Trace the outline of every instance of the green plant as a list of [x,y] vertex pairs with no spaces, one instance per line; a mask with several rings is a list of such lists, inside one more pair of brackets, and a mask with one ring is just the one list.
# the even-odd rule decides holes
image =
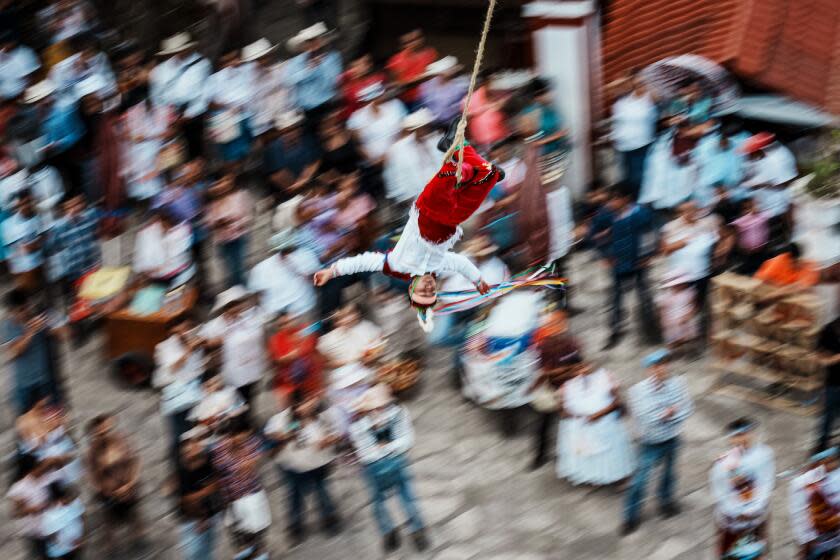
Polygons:
[[826,135],[823,145],[818,152],[817,157],[805,166],[814,176],[804,189],[815,198],[831,198],[840,197],[840,129],[835,129]]

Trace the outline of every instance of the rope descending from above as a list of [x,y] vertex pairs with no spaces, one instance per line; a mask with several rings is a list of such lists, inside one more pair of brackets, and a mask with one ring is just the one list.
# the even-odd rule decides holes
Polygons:
[[[489,33],[490,26],[495,8],[496,0],[489,0],[489,3],[483,26],[482,32],[477,50],[469,85],[465,99],[462,114],[459,120],[454,139],[451,145],[444,156],[443,163],[445,164],[450,160],[456,149],[458,149],[464,144],[467,124],[467,117],[471,100],[476,84],[478,75],[484,55],[486,40]],[[462,148],[459,153],[456,169],[456,181],[460,184],[462,179],[463,153]]]

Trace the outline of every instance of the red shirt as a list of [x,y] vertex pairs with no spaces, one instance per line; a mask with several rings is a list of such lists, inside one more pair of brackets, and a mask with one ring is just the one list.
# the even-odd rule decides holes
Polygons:
[[[400,82],[406,82],[417,78],[424,74],[428,65],[438,59],[438,55],[435,49],[427,47],[415,53],[406,51],[401,51],[390,58],[386,67],[396,80]],[[419,96],[419,88],[415,87],[406,91],[401,97],[405,102],[414,102]]]
[[378,83],[386,83],[387,81],[385,74],[381,72],[375,72],[367,76],[359,78],[352,77],[350,70],[342,74],[340,81],[342,84],[342,95],[345,105],[344,117],[347,118],[362,106],[358,99],[358,93],[363,89],[371,85]]
[[273,360],[281,359],[289,355],[295,349],[300,350],[297,358],[291,362],[282,366],[275,364],[275,373],[274,390],[286,396],[299,389],[308,394],[318,391],[322,388],[322,365],[316,351],[317,341],[317,335],[303,335],[300,327],[290,329],[278,331],[269,339],[269,354]]

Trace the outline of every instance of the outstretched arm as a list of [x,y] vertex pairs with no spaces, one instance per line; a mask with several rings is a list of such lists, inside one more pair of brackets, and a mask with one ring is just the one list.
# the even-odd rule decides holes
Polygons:
[[361,272],[365,272],[382,271],[385,261],[385,254],[378,252],[367,252],[354,256],[341,259],[332,264],[329,268],[323,269],[315,273],[313,279],[315,286],[323,286],[332,279],[338,276],[350,275]]
[[449,271],[455,272],[463,276],[472,282],[477,288],[480,293],[484,294],[488,292],[490,288],[488,284],[482,279],[480,270],[465,256],[455,253],[450,252],[445,255],[443,265],[443,269]]

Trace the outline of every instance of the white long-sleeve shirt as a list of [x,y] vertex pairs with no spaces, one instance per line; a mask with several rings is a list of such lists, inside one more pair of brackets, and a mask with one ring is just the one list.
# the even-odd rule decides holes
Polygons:
[[403,232],[393,250],[389,253],[369,252],[339,260],[332,265],[333,274],[340,276],[363,272],[383,271],[386,260],[390,269],[394,272],[417,276],[429,273],[454,272],[462,275],[475,284],[481,280],[481,272],[467,257],[448,251],[460,236],[460,230],[451,238],[443,243],[437,244],[424,239],[420,233],[417,209],[413,208]]
[[186,107],[184,114],[187,118],[193,118],[205,112],[207,108],[207,100],[205,86],[212,71],[211,62],[194,53],[185,58],[172,57],[157,65],[151,72],[149,80],[151,99],[157,105],[169,105],[177,108]]
[[335,275],[340,276],[353,274],[361,272],[368,272],[383,271],[386,259],[391,269],[396,272],[403,272],[413,275],[421,275],[427,272],[454,272],[463,276],[475,284],[481,280],[481,273],[470,260],[459,254],[447,252],[441,257],[440,265],[431,270],[420,272],[412,272],[401,268],[399,263],[394,261],[393,253],[367,252],[351,257],[341,259],[332,265],[332,269]]
[[[809,503],[812,490],[808,487],[820,479],[821,474],[816,468],[803,473],[792,479],[789,488],[789,509],[791,525],[795,538],[800,545],[804,545],[815,540],[819,535],[814,525],[810,510]],[[820,483],[823,493],[836,505],[838,496],[840,496],[840,468],[824,474],[825,478]]]
[[[769,511],[769,504],[775,481],[775,463],[773,450],[764,444],[757,444],[746,450],[740,449],[731,449],[716,461],[710,473],[710,486],[716,502],[715,513],[719,523],[729,526],[737,523],[736,518],[743,516],[752,517],[756,522],[763,519]],[[736,472],[745,473],[753,479],[754,483],[752,499],[745,501],[733,486],[732,479]]]
[[[397,405],[393,405],[384,411],[365,415],[350,426],[350,438],[356,454],[360,461],[365,464],[370,464],[387,457],[403,455],[409,451],[413,445],[414,437],[410,415],[404,407]],[[387,436],[382,440],[377,440],[377,432],[381,430],[385,430]]]

